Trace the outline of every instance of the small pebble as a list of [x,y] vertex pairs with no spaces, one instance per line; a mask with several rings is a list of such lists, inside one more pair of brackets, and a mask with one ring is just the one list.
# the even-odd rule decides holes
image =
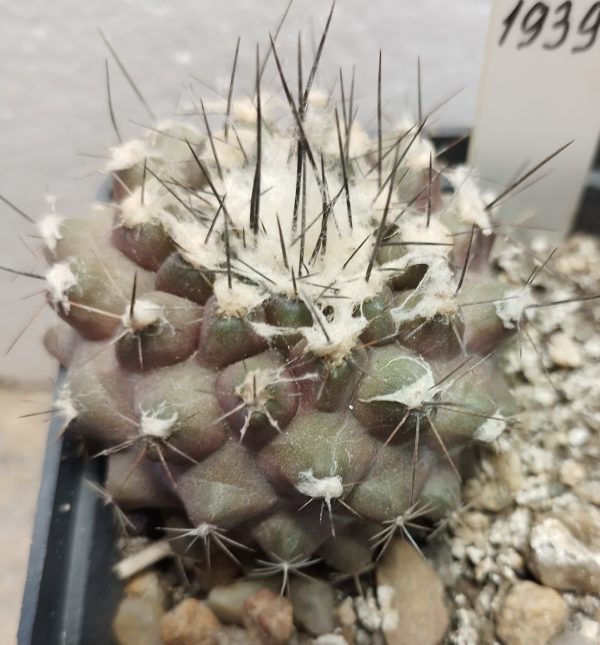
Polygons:
[[335,609],[336,593],[334,588],[329,584],[321,580],[313,579],[309,580],[298,578],[291,583],[291,597],[294,613],[294,618],[297,624],[305,629],[309,634],[316,636],[332,632],[336,626],[335,617]]
[[585,342],[583,349],[586,354],[592,359],[596,359],[600,358],[600,337],[594,337]]
[[206,564],[194,567],[194,576],[203,590],[209,590],[218,585],[225,585],[236,579],[240,574],[240,566],[220,551],[212,555],[210,567]]
[[160,635],[165,645],[217,645],[216,634],[221,625],[218,619],[205,603],[193,598],[186,598],[162,617],[160,625]]
[[124,591],[126,596],[134,596],[154,599],[164,607],[166,600],[166,593],[159,577],[155,571],[148,571],[139,574],[131,578],[126,585]]
[[355,626],[357,619],[356,613],[353,606],[353,601],[351,597],[346,597],[337,607],[336,611],[339,623],[343,626]]
[[570,430],[567,435],[567,441],[571,447],[580,447],[586,444],[590,437],[590,433],[588,429],[584,427],[578,427]]
[[559,367],[572,368],[576,368],[582,366],[582,359],[579,347],[572,339],[571,337],[564,332],[556,332],[550,338],[547,345],[549,355],[553,362]]
[[140,596],[130,596],[123,599],[119,605],[116,615],[113,621],[113,631],[117,642],[121,645],[162,645],[160,634],[160,624],[164,611],[163,607],[156,599]]
[[293,634],[293,609],[290,601],[267,589],[261,589],[248,598],[244,604],[244,623],[248,631],[265,645],[285,645]]
[[575,537],[580,540],[588,547],[596,552],[600,552],[600,510],[592,505],[583,503],[570,496],[565,496],[561,501],[557,500],[554,515],[563,522]]
[[495,512],[499,512],[508,507],[512,502],[512,496],[508,487],[504,483],[494,480],[481,483],[482,482],[470,483],[475,481],[471,480],[466,487],[468,499],[475,509]]
[[567,605],[560,595],[555,590],[541,586],[530,581],[522,581],[514,585],[505,598],[497,620],[497,634],[506,645],[546,645],[550,639],[562,631],[566,625],[568,614]]
[[577,461],[570,459],[568,459],[561,463],[559,470],[559,480],[565,485],[571,487],[575,487],[586,478],[587,474],[585,467]]
[[348,641],[341,635],[337,634],[325,634],[318,637],[313,641],[313,645],[348,645]]
[[594,642],[600,642],[600,623],[586,617],[582,617],[580,620],[580,624],[579,626],[578,633]]
[[595,505],[600,506],[600,480],[590,480],[584,481],[580,480],[581,482],[576,485],[575,490],[576,494],[582,499]]
[[561,521],[555,518],[547,518],[534,526],[531,532],[530,542],[531,551],[529,564],[536,573],[543,584],[561,590],[573,590],[592,593],[600,593],[600,552],[588,548],[584,543],[577,539]]
[[378,605],[371,588],[368,588],[365,596],[360,596],[355,598],[355,605],[357,617],[360,624],[369,632],[374,632],[380,628],[382,620]]
[[262,641],[261,641],[251,634],[246,629],[236,626],[227,626],[222,628],[216,634],[216,645],[262,645]]
[[160,622],[163,615],[166,596],[158,575],[153,571],[149,571],[137,575],[130,579],[124,590],[124,596],[119,605],[113,621],[113,630],[115,638],[120,645],[162,645],[160,637]]
[[241,579],[226,585],[219,585],[212,588],[207,597],[207,604],[220,620],[226,623],[232,623],[243,626],[244,604],[248,598],[260,590],[265,588],[275,591],[279,589],[278,582],[271,580],[245,580]]
[[436,645],[441,642],[449,626],[449,617],[445,602],[443,585],[437,573],[417,551],[407,542],[401,539],[396,539],[390,544],[377,569],[377,595],[382,611],[382,629],[388,645]]
[[547,645],[598,645],[594,642],[576,632],[570,631],[566,631],[553,638]]

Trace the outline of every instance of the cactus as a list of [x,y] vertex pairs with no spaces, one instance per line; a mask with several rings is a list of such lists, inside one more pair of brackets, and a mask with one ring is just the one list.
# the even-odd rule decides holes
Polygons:
[[258,75],[253,99],[232,99],[207,111],[223,115],[210,126],[203,103],[198,117],[158,123],[145,138],[114,147],[107,171],[112,178],[113,201],[80,218],[45,217],[39,228],[46,244],[48,300],[62,321],[47,334],[46,344],[68,370],[55,406],[66,430],[84,436],[91,451],[108,457],[106,486],[111,499],[124,510],[148,507],[185,512],[190,526],[173,529],[175,537],[192,538],[235,558],[252,548],[261,573],[297,571],[321,558],[344,575],[364,571],[396,533],[412,540],[411,532],[421,517],[440,517],[455,503],[465,454],[475,444],[494,441],[511,421],[516,408],[494,359],[495,351],[516,332],[530,303],[528,289],[516,291],[497,279],[488,259],[494,238],[491,197],[481,193],[474,178],[461,168],[445,169],[424,132],[425,120],[371,136],[356,119],[352,99],[338,110],[333,100],[311,88],[318,60],[295,98],[273,42],[271,53],[283,92],[266,97]]

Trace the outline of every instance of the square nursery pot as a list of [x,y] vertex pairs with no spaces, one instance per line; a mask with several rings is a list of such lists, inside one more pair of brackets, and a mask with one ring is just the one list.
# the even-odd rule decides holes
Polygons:
[[[50,425],[33,533],[18,635],[18,645],[111,645],[114,641],[112,634],[112,620],[122,593],[122,587],[112,571],[117,558],[116,539],[118,532],[112,510],[86,482],[103,483],[104,464],[102,459],[89,459],[80,440],[69,435],[61,436],[58,419]],[[575,220],[575,231],[600,234],[600,153],[596,159]],[[453,164],[464,161],[469,143],[464,132],[448,132],[433,138],[438,149],[449,148],[442,156]],[[59,385],[64,376],[61,371]]]

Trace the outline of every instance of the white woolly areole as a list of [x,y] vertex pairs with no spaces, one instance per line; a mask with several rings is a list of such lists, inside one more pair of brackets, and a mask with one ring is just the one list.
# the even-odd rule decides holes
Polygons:
[[201,538],[205,538],[209,536],[216,531],[218,527],[210,523],[204,522],[191,529],[187,533],[187,535],[192,536],[196,536]]
[[161,320],[163,311],[161,306],[149,300],[139,299],[134,304],[133,311],[130,315],[129,309],[122,317],[124,328],[136,331],[141,331],[151,325],[156,323]]
[[[229,170],[243,166],[245,161],[244,155],[240,147],[240,143],[246,153],[254,151],[255,145],[255,130],[246,127],[242,127],[237,123],[234,135],[231,127],[226,138],[224,130],[218,131],[213,134],[213,143],[217,157],[222,169],[225,168]],[[218,171],[215,161],[215,155],[212,150],[212,145],[208,144],[198,151],[198,155],[211,176],[218,180]],[[200,174],[204,177],[203,173],[200,170]]]
[[261,407],[274,397],[270,392],[270,387],[290,379],[283,377],[284,367],[272,369],[258,369],[248,370],[242,383],[235,388],[235,392],[247,406]]
[[[399,157],[404,154],[403,169],[402,165],[397,172],[398,179],[402,174],[405,167],[413,171],[428,170],[431,158],[435,165],[436,151],[430,140],[421,135],[415,136],[420,125],[410,118],[402,118],[396,125],[393,130],[387,133],[384,142],[384,151],[394,147],[394,151],[389,153],[384,161],[389,173],[393,165],[395,156]],[[401,136],[402,138],[399,144],[395,145]]]
[[213,291],[218,303],[218,312],[230,316],[242,316],[252,309],[260,305],[264,300],[267,294],[253,286],[237,281],[229,288],[227,276],[221,275],[215,281],[213,285]]
[[[432,143],[428,140],[419,136],[415,140],[411,146],[405,158],[406,165],[415,170],[424,170],[429,168],[429,164],[431,159],[435,160],[435,149]],[[400,146],[400,152],[404,152],[402,148],[406,148],[411,140],[411,136],[409,134],[406,138],[406,146]]]
[[70,424],[79,414],[74,404],[71,391],[68,384],[62,387],[54,404],[55,412],[57,416],[61,419],[63,428],[67,428]]
[[456,313],[459,307],[455,295],[456,279],[445,258],[429,256],[428,270],[415,291],[408,294],[398,307],[391,309],[391,315],[397,323],[420,318],[429,320],[438,315],[450,316]]
[[109,148],[111,159],[106,163],[105,170],[108,173],[115,172],[131,168],[138,163],[143,163],[144,159],[154,156],[147,142],[139,139],[135,139],[126,142],[121,145]]
[[494,306],[497,314],[506,329],[514,329],[522,319],[525,311],[529,305],[533,304],[533,300],[528,289],[517,288],[506,293],[503,299],[497,301]]
[[68,291],[77,284],[77,280],[71,269],[69,262],[62,262],[52,265],[45,275],[48,286],[48,292],[50,300],[54,306],[60,305],[66,314],[70,312],[70,304],[68,296]]
[[506,427],[506,423],[503,416],[499,410],[496,410],[493,415],[494,418],[487,419],[474,433],[473,438],[476,440],[487,443],[495,441],[502,433]]
[[166,209],[172,204],[173,198],[163,186],[154,178],[149,176],[146,180],[143,190],[143,201],[142,199],[142,186],[134,188],[119,204],[118,217],[120,225],[130,228],[147,223],[160,223],[167,228],[176,217]]
[[485,235],[491,234],[492,230],[489,214],[485,207],[494,197],[490,194],[483,194],[476,179],[473,175],[473,170],[462,164],[444,174],[452,185],[455,191],[448,206],[448,213],[454,216],[458,221],[470,226],[475,225],[481,229]]
[[193,266],[197,268],[218,267],[223,260],[224,252],[222,248],[217,242],[209,244],[205,242],[207,234],[206,228],[199,226],[197,222],[184,220],[182,221],[170,217],[162,220],[164,225],[166,221],[166,224],[170,235],[183,258]]
[[[240,397],[246,409],[246,417],[240,432],[242,440],[250,426],[252,416],[255,411],[263,413],[267,418],[272,427],[281,433],[281,429],[277,420],[271,414],[265,404],[276,397],[271,388],[278,383],[290,381],[289,377],[284,376],[284,367],[273,369],[255,369],[247,372],[243,382],[235,388],[235,393]],[[303,376],[300,380],[311,380],[317,378],[316,374]]]
[[298,491],[302,494],[312,498],[321,498],[327,501],[341,497],[343,491],[342,478],[338,475],[320,478],[314,476],[312,469],[300,472],[295,486]]
[[44,241],[45,247],[53,253],[56,249],[57,242],[62,239],[62,235],[60,228],[64,218],[53,213],[44,215],[37,225],[38,230]]
[[[262,337],[265,338],[301,332],[305,340],[304,353],[312,353],[320,357],[329,359],[335,362],[344,359],[356,347],[359,337],[369,321],[363,317],[353,316],[351,311],[345,307],[337,312],[335,318],[330,322],[319,312],[312,314],[319,316],[323,328],[315,321],[312,326],[294,327],[280,327],[260,322],[250,322],[255,332]],[[324,327],[327,335],[323,332]]]
[[[110,173],[130,169],[137,165],[141,173],[141,167],[145,162],[150,170],[168,180],[172,179],[185,182],[190,165],[194,162],[188,144],[198,147],[206,138],[194,127],[181,121],[170,119],[158,123],[155,128],[150,129],[144,140],[132,140],[118,146],[110,148],[111,160],[105,165],[105,171]],[[151,180],[151,173],[148,173],[147,180]]]
[[165,403],[161,403],[156,410],[143,411],[140,419],[139,426],[141,434],[147,436],[164,440],[169,438],[174,432],[174,426],[178,419],[178,415],[176,411],[170,417],[165,417]]
[[160,153],[163,158],[168,162],[181,160],[182,156],[186,158],[189,156],[189,149],[187,141],[192,145],[199,145],[205,138],[197,128],[190,124],[174,119],[170,118],[160,121],[153,129],[148,132],[147,138],[148,142],[152,149]]
[[340,360],[349,355],[352,350],[356,347],[357,341],[360,335],[367,323],[364,318],[349,318],[346,326],[343,320],[336,321],[336,324],[331,324],[327,326],[328,329],[329,339],[325,337],[322,331],[317,325],[309,328],[302,328],[303,334],[306,341],[305,352],[312,352],[317,356],[330,359],[334,362]]
[[439,314],[448,316],[456,313],[458,309],[455,293],[456,288],[454,274],[449,262],[451,246],[447,246],[452,240],[448,229],[437,218],[431,218],[429,227],[423,213],[405,213],[399,222],[399,229],[394,239],[409,242],[425,242],[430,244],[422,245],[406,245],[406,252],[398,258],[383,264],[380,275],[384,275],[392,269],[400,271],[416,265],[424,265],[428,267],[426,273],[414,292],[410,292],[398,306],[389,311],[397,324],[418,318],[430,319]]
[[130,229],[151,222],[156,216],[156,211],[152,202],[148,204],[145,199],[143,204],[141,198],[142,187],[137,187],[126,197],[122,201],[119,206],[118,220],[120,225]]
[[[335,360],[340,360],[346,356],[355,348],[358,338],[368,322],[365,318],[353,316],[351,311],[347,305],[337,303],[334,317],[330,321],[318,312],[312,316],[319,315],[321,326],[315,321],[312,327],[302,328],[304,337],[307,341],[305,351],[313,353],[318,356],[325,357]],[[323,331],[321,325],[326,329],[327,337]]]
[[315,107],[320,108],[325,108],[329,105],[330,101],[329,94],[321,90],[317,89],[312,89],[308,96],[308,100],[309,104]]
[[[407,251],[411,254],[411,258],[419,258],[420,254],[426,259],[433,255],[447,257],[450,253],[452,247],[447,245],[452,244],[453,240],[449,230],[439,219],[432,217],[428,226],[426,217],[421,213],[405,213],[399,222],[399,236],[402,241],[428,243],[432,246],[413,246],[407,245]],[[418,263],[414,261],[410,263]]]
[[435,393],[435,383],[432,371],[428,364],[420,359],[407,357],[403,357],[391,360],[388,364],[398,361],[409,361],[418,364],[423,370],[423,375],[411,383],[391,393],[376,396],[360,400],[364,402],[382,401],[399,403],[409,409],[418,409],[422,407],[424,401],[429,400]]
[[235,100],[232,105],[231,111],[233,119],[247,124],[255,124],[257,120],[257,111],[251,96],[247,96],[242,98]]
[[[236,123],[236,127],[254,125],[256,122],[257,113],[255,104],[250,96],[246,96],[233,99],[230,108],[231,120]],[[204,106],[207,114],[226,114],[227,108],[227,99],[218,98],[216,99],[208,99],[204,100]],[[262,110],[264,119],[269,111],[269,103],[263,100]],[[197,112],[197,105],[192,104],[194,112]],[[227,92],[226,85],[222,89]]]

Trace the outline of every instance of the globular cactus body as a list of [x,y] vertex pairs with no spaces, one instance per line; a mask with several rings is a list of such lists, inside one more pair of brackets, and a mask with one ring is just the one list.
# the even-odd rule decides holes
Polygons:
[[175,508],[188,514],[191,535],[210,539],[231,553],[240,545],[260,550],[276,569],[282,562],[300,567],[319,556],[348,574],[364,570],[370,559],[369,547],[381,545],[398,530],[406,534],[412,517],[442,513],[455,496],[464,448],[499,437],[515,409],[491,354],[516,330],[528,302],[525,295],[512,292],[495,278],[488,259],[494,232],[485,201],[472,178],[460,170],[446,171],[417,123],[377,138],[371,138],[352,115],[340,118],[331,101],[312,91],[296,105],[284,80],[284,95],[235,102],[226,108],[224,129],[203,134],[188,121],[159,123],[147,138],[116,148],[108,168],[113,178],[113,203],[98,206],[89,217],[70,219],[49,216],[40,227],[46,241],[48,298],[63,321],[47,342],[69,371],[56,405],[69,431],[77,431],[108,458],[107,486],[114,501],[125,509],[144,507]]

